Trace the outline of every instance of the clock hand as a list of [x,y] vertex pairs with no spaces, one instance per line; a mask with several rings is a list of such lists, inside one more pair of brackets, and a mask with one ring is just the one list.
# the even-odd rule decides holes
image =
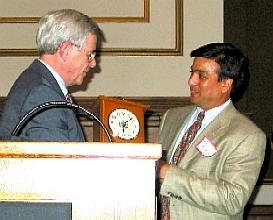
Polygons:
[[126,128],[128,128],[128,122],[134,118],[130,118],[129,120],[125,121],[123,121],[119,122],[119,126],[122,128],[122,132],[124,133]]
[[123,129],[127,127],[127,122],[125,121],[121,121],[119,124],[122,129],[125,130]]
[[126,122],[123,122],[123,127],[122,128],[124,134],[126,128],[128,128],[128,121],[124,121]]
[[123,121],[127,126],[128,122],[134,119],[133,117],[132,117],[130,118],[126,121]]

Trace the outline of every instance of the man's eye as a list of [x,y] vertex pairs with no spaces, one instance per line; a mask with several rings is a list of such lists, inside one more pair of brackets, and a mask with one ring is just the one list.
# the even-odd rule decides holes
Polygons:
[[202,79],[208,79],[208,76],[206,72],[202,71],[194,70],[190,70],[190,73],[191,77],[194,73],[198,74],[199,78]]
[[202,79],[207,79],[208,78],[206,73],[204,72],[199,72],[199,77]]

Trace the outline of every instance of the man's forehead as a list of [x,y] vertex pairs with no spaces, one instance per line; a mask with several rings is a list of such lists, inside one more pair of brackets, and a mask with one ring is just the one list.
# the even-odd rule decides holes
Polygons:
[[191,69],[196,71],[211,72],[218,71],[220,67],[218,63],[217,63],[212,59],[210,59],[202,57],[196,57],[195,59],[194,57],[193,65],[192,63]]

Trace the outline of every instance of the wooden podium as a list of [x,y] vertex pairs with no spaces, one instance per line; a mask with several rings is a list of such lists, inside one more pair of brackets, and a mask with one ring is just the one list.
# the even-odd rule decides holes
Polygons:
[[28,204],[35,203],[42,205],[44,203],[71,203],[71,220],[117,219],[154,220],[156,211],[155,192],[155,163],[161,156],[161,144],[107,143],[86,143],[71,142],[67,143],[45,142],[0,142],[0,168],[1,172],[0,185],[0,203],[13,202]]
[[[145,142],[144,119],[144,115],[145,111],[149,108],[149,105],[145,105],[141,103],[126,100],[118,98],[103,96],[99,96],[92,110],[98,117],[103,123],[109,132],[113,142],[124,143],[143,143]],[[125,139],[116,135],[114,135],[109,125],[111,113],[115,111],[121,109],[128,111],[135,116],[138,124],[139,124],[139,130],[134,138],[130,139]],[[98,123],[94,123],[93,136],[93,140],[97,142],[108,142],[108,139],[105,133]],[[122,121],[119,122],[122,123]],[[131,128],[126,128],[129,129]]]

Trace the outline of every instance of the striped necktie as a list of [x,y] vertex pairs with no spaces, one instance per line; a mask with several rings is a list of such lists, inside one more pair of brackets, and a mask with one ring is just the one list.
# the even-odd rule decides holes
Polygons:
[[[173,164],[177,165],[181,160],[182,159],[191,143],[194,139],[196,135],[202,124],[203,118],[204,120],[205,112],[203,111],[198,114],[197,119],[188,129],[184,135],[173,156],[171,160],[171,164]],[[160,195],[160,209],[161,207],[160,213],[161,217],[159,218],[162,220],[169,220],[170,218],[170,202],[169,197]]]

